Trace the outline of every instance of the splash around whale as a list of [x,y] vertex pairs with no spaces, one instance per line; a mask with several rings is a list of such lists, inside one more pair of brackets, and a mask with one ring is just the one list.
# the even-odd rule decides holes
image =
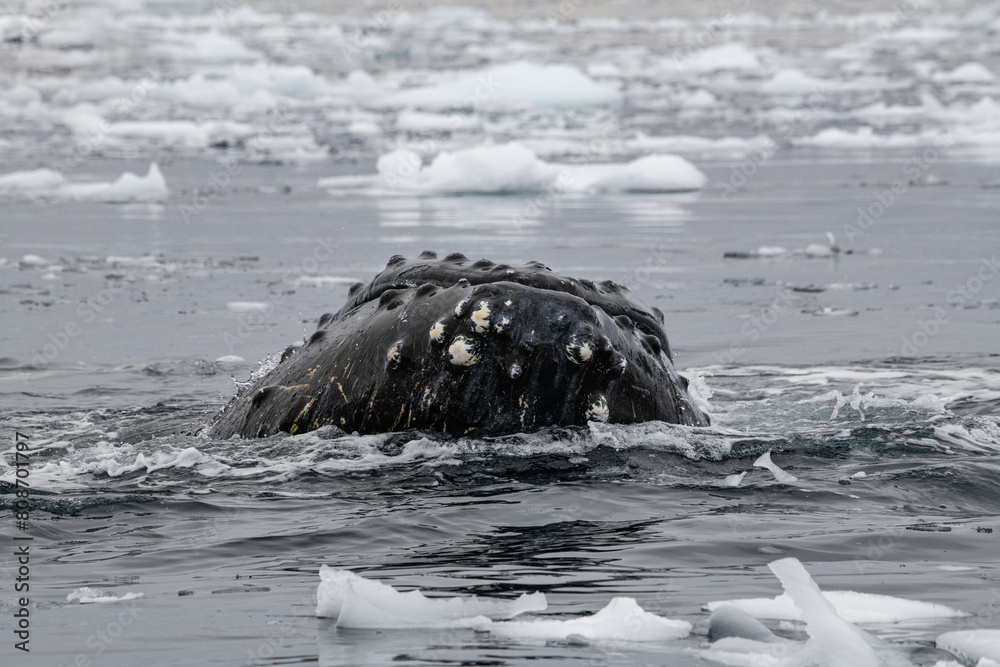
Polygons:
[[661,312],[629,298],[627,288],[606,280],[600,283],[558,275],[538,261],[517,267],[451,254],[441,259],[428,250],[412,261],[396,255],[371,282],[352,285],[347,302],[336,314],[322,314],[317,330],[304,344],[287,348],[276,366],[254,382],[246,384],[210,423],[207,435],[217,438],[270,436],[282,432],[297,434],[330,425],[361,434],[422,429],[457,435],[497,435],[530,431],[553,425],[583,425],[589,422],[633,423],[654,420],[696,426],[709,424],[688,393],[686,380],[674,370]]

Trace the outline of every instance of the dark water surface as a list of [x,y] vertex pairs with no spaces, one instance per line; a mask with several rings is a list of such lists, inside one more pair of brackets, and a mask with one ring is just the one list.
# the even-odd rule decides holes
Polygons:
[[[853,242],[844,233],[881,184],[900,177],[904,155],[824,161],[802,149],[773,158],[739,193],[559,197],[535,219],[513,224],[530,197],[330,199],[313,185],[332,169],[247,167],[236,186],[187,222],[176,205],[6,203],[0,285],[2,422],[4,535],[13,534],[13,431],[31,436],[31,655],[16,664],[165,665],[240,664],[706,664],[693,650],[705,643],[706,602],[737,597],[774,597],[781,589],[765,563],[787,555],[801,559],[823,589],[847,589],[946,604],[974,614],[964,619],[875,627],[918,665],[949,658],[932,646],[935,635],[953,628],[995,627],[999,592],[1000,372],[997,365],[998,279],[969,283],[1000,247],[994,165],[943,160],[933,170],[947,185],[914,187]],[[332,430],[253,441],[213,441],[194,434],[265,356],[313,330],[319,314],[340,308],[350,281],[369,279],[392,254],[415,255],[426,248],[513,263],[535,258],[563,273],[628,283],[641,299],[664,310],[677,364],[709,401],[714,426],[698,429],[656,424],[566,429],[492,439],[447,439],[427,434],[356,437]],[[464,631],[346,631],[314,617],[318,567],[325,563],[406,588],[507,597],[540,589],[556,616],[600,610],[614,595],[632,596],[648,611],[694,623],[692,637],[664,645],[525,643]],[[175,201],[184,201],[215,166],[209,162],[164,162]],[[5,546],[0,624],[6,657],[11,642],[13,557]],[[143,598],[109,605],[68,605],[66,595],[84,586]],[[798,482],[782,485],[752,461],[767,450]],[[825,240],[830,229],[843,250],[835,259],[795,253]],[[762,245],[788,250],[775,257],[724,259],[724,251],[754,252]],[[732,164],[699,164],[713,181],[728,179]],[[726,476],[748,472],[739,488],[724,486]],[[257,302],[257,311],[233,310],[232,302]],[[932,335],[916,335],[942,311]],[[108,174],[131,164],[108,162]]]

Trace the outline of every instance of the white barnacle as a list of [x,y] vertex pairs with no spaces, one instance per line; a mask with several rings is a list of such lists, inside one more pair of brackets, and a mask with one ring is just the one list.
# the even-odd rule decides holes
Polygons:
[[504,305],[510,307],[512,304],[512,300],[509,299],[504,302]]
[[436,342],[441,342],[445,334],[445,326],[443,322],[437,321],[432,327],[429,332],[429,336],[431,341]]
[[473,342],[464,336],[457,336],[449,347],[449,359],[451,364],[459,366],[470,366],[474,364],[478,361],[478,357],[475,353],[475,347]]
[[567,358],[571,361],[577,364],[583,364],[589,362],[592,356],[593,352],[589,341],[579,344],[575,340],[567,345],[565,349]]
[[494,329],[497,333],[501,333],[504,331],[504,327],[509,324],[511,320],[507,316],[503,316],[500,320],[500,322],[494,325]]
[[463,314],[469,303],[468,299],[463,299],[456,305],[454,311],[455,317],[462,317]]
[[401,359],[401,354],[402,342],[396,342],[388,351],[386,357],[387,364],[392,368],[395,368],[399,363]]
[[508,368],[508,374],[510,378],[515,380],[519,378],[522,374],[523,370],[521,364],[517,362],[513,362]]
[[477,310],[473,312],[471,316],[473,327],[473,331],[478,334],[482,334],[488,330],[490,325],[490,312],[489,304],[485,301],[481,301]]
[[589,421],[608,422],[610,412],[606,397],[600,394],[593,403],[591,403],[586,412],[586,419]]

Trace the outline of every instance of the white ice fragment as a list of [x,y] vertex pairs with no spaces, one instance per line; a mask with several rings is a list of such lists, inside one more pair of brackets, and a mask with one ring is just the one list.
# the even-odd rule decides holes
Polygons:
[[736,43],[731,43],[708,48],[677,59],[677,63],[680,69],[698,72],[710,72],[724,70],[758,70],[761,64],[756,54],[746,46]]
[[534,151],[520,143],[512,142],[504,145],[486,144],[454,151],[442,151],[426,166],[417,152],[405,149],[396,150],[381,156],[376,165],[377,175],[365,177],[352,176],[324,178],[317,184],[333,194],[354,193],[359,190],[379,194],[502,194],[552,191],[580,193],[589,192],[671,192],[698,190],[708,181],[706,175],[690,162],[676,155],[649,155],[627,163],[562,164],[540,160]]
[[984,666],[984,661],[991,661],[995,663],[1000,663],[1000,629],[975,629],[947,632],[942,634],[936,638],[936,647],[948,651],[967,664],[977,663],[977,667]]
[[947,73],[935,75],[934,79],[937,81],[951,83],[991,83],[996,78],[993,72],[980,63],[976,62],[968,62]]
[[761,455],[753,464],[756,467],[760,467],[768,469],[774,476],[777,482],[786,484],[795,482],[798,479],[793,475],[785,471],[772,462],[770,456],[770,450]]
[[168,191],[165,180],[156,163],[152,162],[146,175],[141,177],[126,171],[113,182],[67,182],[63,176],[57,172],[46,169],[16,172],[0,176],[0,197],[5,196],[28,198],[45,198],[101,201],[119,203],[138,201],[147,202],[163,201],[168,197]]
[[227,366],[231,366],[243,364],[245,363],[245,359],[237,355],[224,355],[215,359],[215,363]]
[[545,620],[509,621],[484,624],[476,629],[487,629],[498,636],[522,639],[566,640],[573,634],[588,640],[623,641],[663,641],[686,638],[691,631],[692,625],[686,621],[669,619],[645,611],[634,598],[616,597],[605,607],[593,615],[566,620]]
[[729,475],[722,481],[722,486],[727,487],[739,487],[743,479],[747,473],[746,471],[736,474]]
[[547,605],[544,593],[523,594],[514,601],[474,597],[428,598],[418,590],[402,593],[383,583],[366,579],[346,570],[337,570],[322,564],[320,571],[321,582],[317,592],[316,616],[336,618],[338,627],[367,628],[455,627],[466,625],[473,619],[478,623],[489,623],[489,619],[508,619],[525,612],[544,610]]
[[838,615],[834,607],[826,598],[800,562],[794,558],[786,558],[769,563],[769,567],[779,579],[785,592],[801,612],[814,650],[829,665],[850,665],[854,667],[879,667],[879,660],[863,633]]
[[68,594],[66,598],[68,602],[72,603],[87,604],[93,603],[104,604],[127,601],[144,597],[144,593],[127,593],[121,596],[88,587],[81,587]]
[[[911,600],[884,595],[863,593],[852,591],[826,591],[822,593],[842,619],[854,623],[886,623],[915,620],[965,617],[966,613],[944,605]],[[755,598],[714,601],[706,605],[709,610],[713,611],[723,605],[732,605],[759,619],[786,620],[802,620],[802,614],[789,595],[783,594],[773,598]]]
[[227,309],[234,312],[247,312],[262,311],[268,309],[268,304],[264,302],[246,301],[233,301],[226,304]]
[[18,195],[22,196],[43,195],[56,190],[65,183],[64,177],[58,172],[48,169],[36,169],[38,170],[21,171],[0,175],[0,195]]
[[451,81],[403,90],[385,97],[381,103],[391,107],[410,107],[422,109],[456,109],[469,107],[480,108],[506,105],[548,107],[586,106],[618,104],[622,96],[616,90],[595,81],[574,67],[567,65],[544,65],[521,61],[496,66],[459,76]]

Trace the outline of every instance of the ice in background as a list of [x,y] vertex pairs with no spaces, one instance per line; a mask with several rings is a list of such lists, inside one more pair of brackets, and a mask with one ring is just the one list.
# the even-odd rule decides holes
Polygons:
[[[32,434],[36,664],[503,664],[978,665],[1000,662],[996,615],[1000,374],[996,371],[1000,230],[1000,2],[839,2],[823,8],[794,2],[474,2],[469,6],[215,0],[83,0],[62,4],[0,3],[0,318],[0,424]],[[197,432],[240,382],[343,303],[348,284],[370,278],[392,256],[426,249],[516,263],[537,258],[561,273],[619,281],[666,314],[672,349],[714,426],[696,430],[657,423],[454,440],[416,433],[359,437],[332,429],[259,441],[210,441]],[[9,451],[0,464],[0,507],[11,507]],[[8,636],[13,601],[0,595],[0,633]],[[10,580],[12,561],[0,559],[0,579]]]

